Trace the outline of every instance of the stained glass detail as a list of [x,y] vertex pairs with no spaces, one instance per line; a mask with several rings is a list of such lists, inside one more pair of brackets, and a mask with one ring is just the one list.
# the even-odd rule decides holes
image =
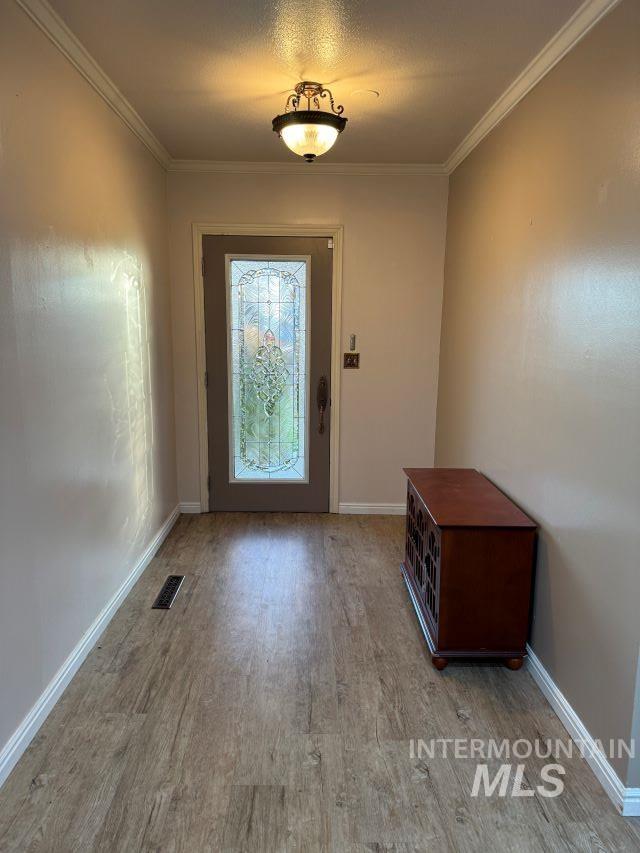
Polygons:
[[253,359],[253,363],[250,373],[250,377],[259,400],[263,403],[265,414],[269,417],[274,414],[278,403],[284,393],[289,375],[282,350],[275,342],[275,336],[271,330],[267,330],[264,336],[262,345],[258,349]]
[[228,264],[229,310],[229,333],[230,476],[231,480],[290,481],[305,482],[307,478],[306,437],[307,409],[307,283],[308,259],[237,258],[231,257]]

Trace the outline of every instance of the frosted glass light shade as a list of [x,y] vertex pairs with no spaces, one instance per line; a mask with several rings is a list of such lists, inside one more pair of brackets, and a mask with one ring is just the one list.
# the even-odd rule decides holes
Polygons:
[[290,150],[300,156],[312,155],[315,157],[323,154],[333,146],[338,136],[338,128],[325,124],[305,124],[292,124],[283,128],[281,132],[282,139]]
[[289,149],[309,162],[328,151],[334,144],[340,132],[344,129],[347,120],[340,115],[318,110],[306,110],[304,111],[294,111],[277,116],[273,120],[273,129],[283,140]]

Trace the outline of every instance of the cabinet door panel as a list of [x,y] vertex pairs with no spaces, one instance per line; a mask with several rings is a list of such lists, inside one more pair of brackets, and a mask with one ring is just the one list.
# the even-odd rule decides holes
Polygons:
[[439,616],[439,587],[440,565],[440,544],[441,538],[439,529],[429,517],[425,545],[425,558],[424,562],[425,570],[424,599],[425,606],[434,626],[437,627]]

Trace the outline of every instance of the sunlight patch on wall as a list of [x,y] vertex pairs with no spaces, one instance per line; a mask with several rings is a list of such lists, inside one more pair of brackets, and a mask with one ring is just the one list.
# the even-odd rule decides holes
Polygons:
[[150,334],[148,318],[147,296],[142,262],[126,252],[124,257],[113,266],[111,281],[120,291],[125,318],[124,362],[126,385],[126,410],[129,448],[133,475],[131,485],[135,505],[137,509],[135,539],[142,535],[153,505],[154,493],[153,448],[153,403],[151,379]]

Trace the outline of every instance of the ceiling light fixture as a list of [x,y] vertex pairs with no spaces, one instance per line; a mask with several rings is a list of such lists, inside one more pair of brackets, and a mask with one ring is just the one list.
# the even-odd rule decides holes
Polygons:
[[[319,83],[304,81],[296,85],[294,92],[288,97],[285,107],[285,112],[273,118],[273,130],[280,136],[291,151],[301,156],[308,162],[312,162],[331,148],[346,125],[347,119],[342,116],[344,109],[342,105],[336,106],[331,92]],[[329,97],[331,112],[321,110],[319,99]],[[299,109],[303,97],[307,100],[306,109]]]

